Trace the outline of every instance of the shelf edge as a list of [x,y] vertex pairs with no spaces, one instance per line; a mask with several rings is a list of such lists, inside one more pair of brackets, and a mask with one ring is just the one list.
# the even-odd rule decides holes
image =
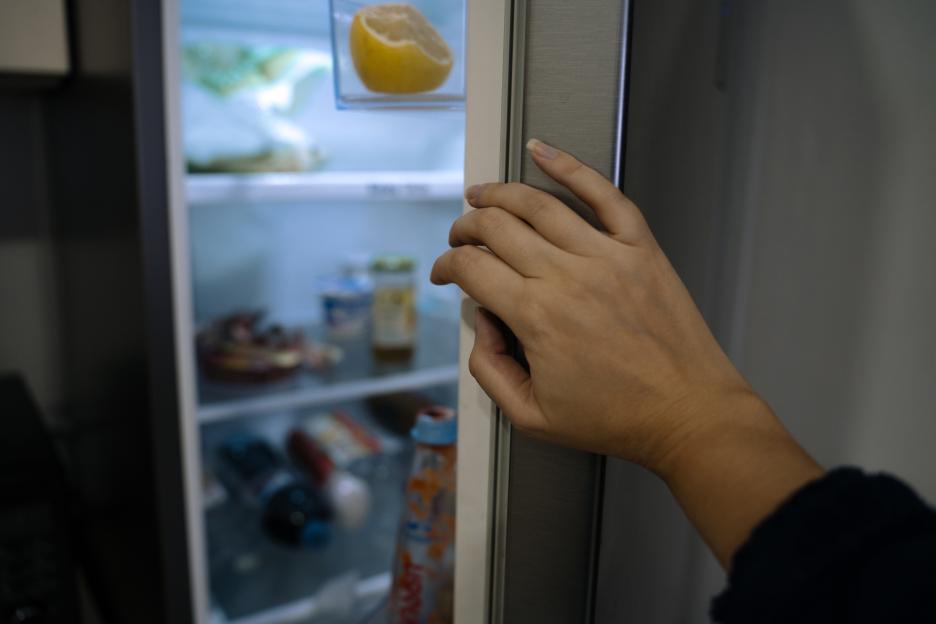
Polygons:
[[277,203],[312,201],[432,201],[461,199],[463,191],[462,171],[383,171],[379,172],[344,172],[239,174],[189,174],[186,178],[186,200],[189,205],[268,202]]
[[[296,621],[317,615],[318,601],[314,595],[306,598],[233,620],[221,620],[229,624],[277,624],[288,621]],[[355,587],[355,599],[371,597],[376,594],[385,593],[389,591],[392,579],[390,572],[384,572],[358,581]]]
[[458,364],[452,364],[384,377],[359,380],[328,386],[288,391],[278,395],[233,400],[198,406],[198,424],[203,425],[235,419],[255,417],[271,411],[312,407],[324,404],[349,400],[421,387],[457,381],[459,370]]

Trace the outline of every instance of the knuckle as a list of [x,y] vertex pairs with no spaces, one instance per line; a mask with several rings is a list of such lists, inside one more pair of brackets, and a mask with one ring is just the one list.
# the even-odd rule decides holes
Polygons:
[[607,184],[602,184],[603,188],[599,192],[595,201],[614,205],[621,210],[625,210],[628,208],[624,201],[624,197],[620,190],[607,180]]
[[505,225],[506,219],[506,215],[504,211],[498,208],[486,208],[479,211],[476,216],[478,228],[482,234],[488,234],[496,231],[500,229]]
[[454,244],[459,238],[460,234],[465,227],[466,221],[466,216],[464,215],[456,219],[452,224],[449,230],[448,238],[450,247],[455,245]]
[[587,171],[588,167],[578,160],[574,158],[570,157],[567,161],[562,164],[562,174],[566,176],[573,177]]
[[549,214],[549,211],[552,207],[553,198],[545,193],[538,193],[528,199],[527,206],[528,215],[531,220],[533,220],[544,217]]
[[526,184],[518,182],[512,182],[505,185],[505,199],[504,204],[522,204],[528,202],[532,198],[541,192]]
[[471,271],[475,261],[473,247],[460,247],[450,251],[450,264],[452,272],[458,276],[462,276]]
[[604,278],[609,280],[610,283],[615,283],[621,287],[628,288],[640,277],[640,261],[629,254],[623,257],[615,255],[615,257],[609,258],[604,261],[602,273]]
[[522,307],[520,313],[525,334],[526,334],[534,341],[540,340],[545,333],[548,322],[548,313],[545,307],[539,299],[534,297],[526,297],[522,299]]

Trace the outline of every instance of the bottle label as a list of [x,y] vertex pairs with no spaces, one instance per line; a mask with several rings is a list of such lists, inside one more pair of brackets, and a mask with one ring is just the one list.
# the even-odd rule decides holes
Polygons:
[[373,330],[372,341],[374,346],[388,348],[401,348],[413,346],[415,334],[416,318],[414,296],[414,289],[410,286],[405,287],[385,287],[377,289],[374,293],[373,306]]
[[453,620],[453,586],[455,486],[455,461],[456,451],[454,446],[434,447],[418,445],[406,492],[406,505],[398,542],[391,593],[390,606],[392,624],[447,624]]

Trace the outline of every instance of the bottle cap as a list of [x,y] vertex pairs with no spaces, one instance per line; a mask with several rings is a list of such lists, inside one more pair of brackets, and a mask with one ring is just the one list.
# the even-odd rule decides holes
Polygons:
[[455,444],[457,437],[457,422],[454,410],[441,406],[433,406],[422,410],[418,413],[415,425],[411,431],[411,436],[417,443],[438,446]]

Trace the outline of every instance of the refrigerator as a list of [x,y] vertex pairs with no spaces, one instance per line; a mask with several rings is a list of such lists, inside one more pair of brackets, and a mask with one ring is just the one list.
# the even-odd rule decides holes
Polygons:
[[[386,601],[412,446],[402,427],[417,400],[457,408],[458,428],[454,611],[457,621],[574,621],[592,616],[603,459],[544,444],[516,434],[466,371],[472,337],[472,304],[453,287],[430,287],[427,277],[433,258],[446,250],[447,228],[463,209],[463,186],[484,180],[523,181],[562,193],[533,168],[522,147],[533,136],[564,146],[619,183],[623,165],[630,4],[593,2],[589,7],[560,3],[460,2],[416,3],[448,42],[455,62],[445,83],[428,93],[389,95],[364,89],[350,64],[353,15],[367,3],[315,0],[244,1],[168,0],[151,17],[162,23],[157,75],[147,77],[161,93],[164,181],[165,249],[172,329],[163,346],[174,368],[173,421],[163,423],[178,445],[165,489],[175,509],[179,562],[186,572],[188,598],[179,610],[198,622],[364,621]],[[282,457],[287,434],[296,427],[319,431],[319,441],[342,435],[338,413],[377,440],[380,450],[345,466],[367,484],[371,504],[366,520],[352,529],[333,528],[325,546],[310,547],[279,545],[260,525],[263,511],[249,501],[225,457],[231,440],[249,435],[263,440]],[[387,251],[413,258],[418,322],[413,355],[398,362],[384,361],[369,346],[377,329],[376,306],[368,327],[351,337],[336,337],[323,305],[330,281]],[[202,341],[229,314],[263,309],[264,321],[302,330],[307,346],[338,348],[337,360],[274,380],[232,378]],[[255,76],[288,55],[292,66],[265,83]],[[246,150],[259,133],[268,146]],[[298,148],[287,135],[296,129],[302,134]]]
[[[895,163],[926,162],[926,134],[888,134],[900,112],[882,93],[926,103],[935,91],[918,75],[885,85],[880,67],[925,67],[925,37],[918,37],[903,56],[886,52],[906,25],[930,15],[924,7],[903,11],[860,2],[808,3],[476,0],[414,3],[447,39],[455,60],[444,84],[422,95],[386,96],[364,90],[347,64],[352,16],[364,3],[318,0],[169,0],[113,4],[79,0],[71,6],[76,66],[72,84],[50,108],[54,204],[65,222],[62,257],[68,329],[134,327],[108,341],[76,341],[69,354],[89,397],[108,396],[109,409],[138,415],[133,443],[153,490],[120,550],[128,576],[145,567],[152,603],[126,596],[122,614],[149,603],[151,621],[213,623],[366,622],[386,599],[412,446],[401,414],[427,402],[454,407],[459,415],[453,613],[457,622],[704,622],[708,600],[725,578],[659,480],[630,464],[540,442],[518,433],[467,373],[474,304],[453,288],[436,289],[425,279],[433,258],[446,248],[448,226],[463,210],[463,186],[488,181],[521,181],[551,191],[589,220],[588,208],[537,170],[522,147],[532,136],[566,149],[604,174],[635,199],[723,346],[821,462],[864,462],[905,472],[923,492],[935,492],[927,462],[908,463],[900,451],[901,431],[932,431],[924,409],[907,409],[898,427],[867,410],[852,418],[847,409],[899,391],[909,407],[931,406],[924,349],[887,383],[874,376],[897,306],[866,319],[856,304],[900,282],[885,278],[924,265],[930,248],[916,241],[914,261],[889,265],[887,249],[873,262],[861,255],[883,214],[860,184],[886,189],[909,223],[928,223],[894,192],[899,172],[915,172],[910,188],[925,188],[926,175]],[[336,529],[320,548],[284,547],[264,532],[257,507],[224,465],[224,444],[247,435],[262,439],[285,462],[284,438],[293,428],[329,425],[333,434],[349,418],[379,449],[344,467],[368,485],[372,505],[361,527]],[[340,339],[330,335],[324,302],[335,277],[357,274],[387,252],[412,258],[418,328],[412,356],[388,363],[373,354],[370,330]],[[257,310],[333,358],[274,381],[217,380],[195,342],[227,314]],[[281,142],[237,160],[199,141],[256,145],[257,110]],[[873,151],[893,136],[916,160]],[[84,450],[133,456],[127,441]],[[232,60],[240,73],[205,74],[205,67]],[[805,366],[782,350],[785,341],[809,354]],[[203,91],[239,102],[235,111],[213,104]],[[913,337],[933,340],[923,321],[914,316]],[[104,155],[89,164],[81,146],[93,144]],[[279,61],[295,70],[257,77]],[[828,385],[811,382],[829,369],[840,371]],[[791,263],[810,279],[791,279],[785,270]],[[126,492],[116,460],[109,475]],[[837,262],[814,268],[831,249]],[[886,428],[890,445],[874,444]],[[842,165],[825,173],[823,159]]]
[[[529,136],[563,146],[620,184],[625,140],[629,3],[416,2],[447,40],[455,60],[446,83],[427,94],[387,95],[367,91],[349,68],[349,22],[364,3],[316,0],[240,1],[168,0],[135,15],[140,52],[139,98],[146,102],[136,121],[144,137],[141,187],[146,217],[154,220],[150,261],[165,297],[149,314],[162,328],[158,346],[165,413],[154,423],[161,513],[177,616],[208,622],[361,621],[386,599],[411,443],[386,423],[406,420],[384,406],[389,397],[438,403],[458,409],[458,437],[454,612],[458,621],[577,621],[593,611],[603,459],[518,436],[466,371],[472,337],[472,304],[455,289],[427,285],[431,261],[446,248],[447,228],[463,209],[463,186],[484,180],[524,181],[556,192],[585,215],[587,211],[536,171],[522,149]],[[261,438],[283,459],[285,435],[295,427],[340,429],[335,414],[349,418],[379,440],[380,451],[347,467],[367,484],[372,504],[365,522],[353,530],[334,529],[327,544],[318,548],[287,547],[270,538],[225,459],[225,445],[244,434]],[[334,338],[323,305],[328,283],[350,264],[386,251],[413,258],[418,320],[414,354],[401,362],[382,362],[370,348],[367,328],[353,338]],[[339,347],[338,360],[272,381],[226,377],[199,341],[228,314],[263,309],[263,321],[302,330],[307,345]],[[275,63],[291,61],[290,68],[265,82],[256,76]],[[273,147],[244,150],[259,135]],[[300,132],[299,148],[286,134]]]

